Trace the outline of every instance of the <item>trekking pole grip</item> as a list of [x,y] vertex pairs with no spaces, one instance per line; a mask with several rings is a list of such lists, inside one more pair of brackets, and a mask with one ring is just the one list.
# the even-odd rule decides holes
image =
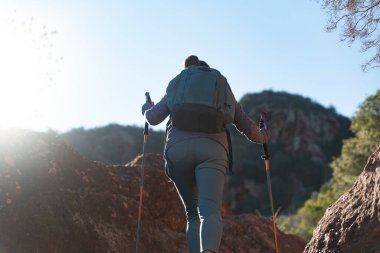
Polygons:
[[146,98],[146,102],[151,104],[152,102],[150,97],[150,93],[148,92],[145,93]]
[[[263,129],[267,130],[266,115],[266,113],[261,111],[260,116],[259,128],[261,129],[265,128]],[[262,143],[264,155],[263,154],[262,159],[267,160],[270,158],[269,152],[268,150],[267,143],[264,143],[263,145]]]
[[[145,93],[146,101],[146,102],[152,104],[152,103],[149,92],[147,92]],[[143,136],[147,136],[148,134],[148,130],[149,124],[146,122],[145,121],[145,126],[143,134],[145,135]]]

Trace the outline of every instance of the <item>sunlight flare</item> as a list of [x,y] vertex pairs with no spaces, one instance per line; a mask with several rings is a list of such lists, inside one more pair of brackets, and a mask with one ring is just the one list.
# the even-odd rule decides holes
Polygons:
[[26,20],[18,17],[16,12],[12,15],[0,20],[0,31],[2,35],[0,42],[0,67],[1,71],[0,78],[0,114],[1,116],[0,127],[21,127],[42,125],[41,117],[52,113],[49,109],[54,97],[54,80],[57,70],[57,63],[61,60],[54,55],[54,46],[52,40],[52,35],[56,35],[56,31],[50,31],[44,26],[36,24],[33,18]]

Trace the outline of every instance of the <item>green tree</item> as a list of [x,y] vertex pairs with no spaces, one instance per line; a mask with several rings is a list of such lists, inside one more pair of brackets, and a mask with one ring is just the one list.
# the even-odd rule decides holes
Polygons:
[[314,228],[325,212],[326,208],[339,198],[342,194],[350,188],[361,172],[370,154],[379,146],[380,142],[380,90],[378,90],[375,95],[369,96],[359,107],[358,111],[352,120],[351,129],[356,135],[352,138],[348,139],[344,141],[342,148],[341,156],[335,159],[331,164],[333,171],[333,176],[331,180],[322,187],[319,193],[315,193],[298,211],[295,215],[283,216],[278,219],[279,225],[282,229],[290,233],[296,234],[308,240],[311,236]]
[[367,98],[360,106],[358,111],[351,124],[351,130],[355,133],[355,137],[344,141],[341,156],[333,161],[332,165],[333,169],[334,189],[342,194],[348,187],[350,187],[363,168],[369,156],[377,147],[380,141],[380,90],[378,90],[376,94]]

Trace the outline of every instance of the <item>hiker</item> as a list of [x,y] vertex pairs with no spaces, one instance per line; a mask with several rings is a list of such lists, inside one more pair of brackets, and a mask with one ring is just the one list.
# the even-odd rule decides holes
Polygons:
[[[222,218],[221,214],[223,191],[225,176],[229,168],[230,144],[224,126],[222,132],[206,129],[192,131],[187,129],[188,125],[192,125],[193,118],[186,114],[175,116],[176,108],[172,106],[173,96],[172,88],[185,80],[180,76],[192,71],[196,73],[203,71],[210,76],[218,76],[219,80],[223,81],[230,92],[229,96],[232,101],[231,123],[248,139],[253,142],[262,144],[268,141],[269,136],[267,130],[259,128],[245,113],[240,105],[235,99],[225,78],[217,70],[209,68],[206,62],[199,60],[197,56],[191,55],[184,62],[185,69],[175,78],[168,85],[165,96],[156,104],[145,103],[142,107],[143,114],[150,125],[156,125],[162,122],[166,117],[170,116],[171,123],[167,128],[166,142],[164,155],[166,164],[165,173],[174,182],[175,186],[185,208],[187,220],[186,237],[190,253],[218,253],[222,235]],[[186,122],[179,128],[180,122],[176,122],[176,117]]]

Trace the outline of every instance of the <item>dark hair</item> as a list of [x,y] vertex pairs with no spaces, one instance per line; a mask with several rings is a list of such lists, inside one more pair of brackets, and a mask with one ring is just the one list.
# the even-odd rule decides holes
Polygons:
[[208,64],[204,61],[203,60],[199,60],[199,66],[207,67],[210,68]]
[[191,55],[189,56],[185,59],[184,66],[186,68],[192,65],[198,66],[199,65],[199,61],[198,57],[194,55]]

